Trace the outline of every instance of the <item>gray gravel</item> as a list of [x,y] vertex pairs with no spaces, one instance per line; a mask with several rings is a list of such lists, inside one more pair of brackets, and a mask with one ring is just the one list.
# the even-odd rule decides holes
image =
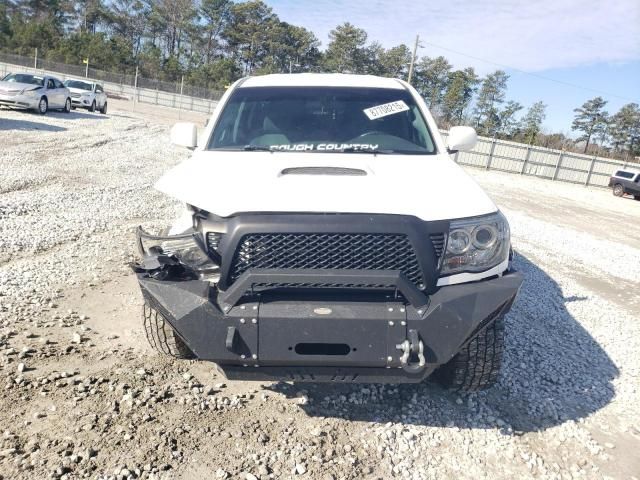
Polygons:
[[[173,361],[156,355],[147,348],[138,318],[140,298],[126,263],[134,257],[134,229],[138,224],[157,229],[175,215],[179,205],[149,188],[162,172],[189,154],[168,144],[168,128],[148,116],[115,110],[107,116],[85,113],[36,115],[0,110],[0,459],[0,478],[224,478],[243,479],[290,478],[350,479],[363,478],[634,478],[640,471],[640,382],[640,330],[637,318],[640,254],[640,202],[611,198],[610,192],[516,176],[469,170],[494,197],[511,220],[518,268],[526,274],[525,285],[507,321],[508,347],[499,386],[481,394],[457,395],[432,384],[389,386],[227,382],[205,363]],[[619,236],[621,222],[631,233]]]

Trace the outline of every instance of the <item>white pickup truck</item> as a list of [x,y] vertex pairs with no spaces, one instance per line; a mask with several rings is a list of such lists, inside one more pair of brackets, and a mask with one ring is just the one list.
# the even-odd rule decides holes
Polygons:
[[510,231],[506,218],[476,183],[449,157],[452,152],[474,148],[476,132],[470,127],[452,127],[446,145],[421,96],[407,83],[396,79],[340,74],[296,74],[249,77],[236,82],[224,95],[199,139],[194,124],[177,124],[172,131],[173,143],[195,149],[193,156],[163,175],[155,188],[187,204],[185,214],[162,236],[138,230],[138,245],[143,260],[134,267],[145,300],[144,323],[151,344],[166,354],[211,361],[230,379],[354,382],[419,382],[433,373],[446,387],[473,391],[491,386],[497,378],[503,352],[505,317],[519,290],[523,277],[511,267]]

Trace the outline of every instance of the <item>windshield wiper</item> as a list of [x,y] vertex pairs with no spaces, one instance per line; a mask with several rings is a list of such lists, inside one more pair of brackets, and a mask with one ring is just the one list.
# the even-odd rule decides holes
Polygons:
[[384,149],[365,149],[353,147],[348,147],[338,150],[334,150],[333,153],[360,153],[381,154],[389,154],[396,153],[392,150]]
[[243,148],[244,151],[267,151],[272,152],[273,150],[268,146],[258,145],[254,145],[248,144],[250,145],[245,145]]
[[364,149],[353,147],[347,147],[341,150],[336,150],[332,153],[358,153],[371,154],[378,155],[376,154],[389,155],[397,154],[400,155],[423,155],[428,153],[416,150],[412,150],[380,149]]

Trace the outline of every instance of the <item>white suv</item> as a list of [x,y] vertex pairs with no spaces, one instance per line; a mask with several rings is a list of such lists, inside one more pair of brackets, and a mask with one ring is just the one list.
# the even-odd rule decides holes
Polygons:
[[72,79],[67,79],[63,84],[70,90],[73,108],[84,108],[91,112],[98,110],[103,114],[107,114],[107,96],[102,86],[94,82]]
[[474,148],[476,132],[468,127],[452,127],[446,145],[422,98],[408,83],[396,79],[340,74],[297,74],[251,77],[238,81],[225,93],[199,141],[193,124],[179,124],[171,131],[174,143],[195,149],[193,156],[164,175],[155,187],[188,205],[185,213],[164,236],[151,235],[139,229],[138,242],[143,261],[134,267],[145,299],[144,320],[148,339],[159,350],[176,356],[213,361],[231,379],[361,382],[419,382],[433,373],[448,387],[470,390],[485,388],[496,382],[503,349],[504,319],[521,285],[522,275],[510,268],[510,235],[507,220],[480,187],[449,157],[452,152]]

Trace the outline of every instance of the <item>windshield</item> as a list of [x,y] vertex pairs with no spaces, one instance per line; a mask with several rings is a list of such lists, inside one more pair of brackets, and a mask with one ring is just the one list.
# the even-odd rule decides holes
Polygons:
[[64,83],[65,87],[70,88],[82,89],[83,90],[92,91],[92,84],[86,82],[75,80],[66,80]]
[[10,82],[30,84],[41,86],[44,86],[44,77],[28,74],[10,74],[5,77],[2,81]]
[[318,152],[434,154],[436,149],[421,112],[409,92],[403,89],[335,87],[321,87],[242,87],[235,90],[222,111],[208,144],[208,149],[244,150],[307,151]]

